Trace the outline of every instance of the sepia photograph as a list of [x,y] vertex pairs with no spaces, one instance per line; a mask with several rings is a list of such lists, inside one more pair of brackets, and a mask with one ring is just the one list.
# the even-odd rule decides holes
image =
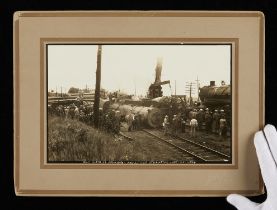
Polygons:
[[14,178],[14,190],[17,196],[72,196],[159,197],[224,196],[235,193],[252,196],[265,192],[253,140],[256,132],[265,126],[264,16],[261,12],[253,11],[90,11],[19,11],[14,14]]
[[226,44],[99,44],[46,44],[47,108],[47,163],[80,163],[103,164],[232,164],[232,44]]

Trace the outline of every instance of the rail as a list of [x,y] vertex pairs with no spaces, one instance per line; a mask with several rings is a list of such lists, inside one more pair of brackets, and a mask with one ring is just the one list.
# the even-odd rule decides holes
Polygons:
[[[150,135],[155,137],[155,138],[184,152],[187,153],[201,161],[206,163],[211,162],[216,162],[225,161],[225,162],[229,160],[230,158],[230,156],[228,155],[211,148],[208,147],[197,143],[179,136],[176,137],[176,138],[192,145],[197,148],[197,147],[209,152],[215,154],[220,157],[220,159],[212,160],[208,160],[207,158],[203,157],[200,155],[195,153],[195,151],[190,151],[171,142],[149,131],[150,130],[143,129],[144,132]],[[227,160],[225,159],[226,157],[227,159]]]

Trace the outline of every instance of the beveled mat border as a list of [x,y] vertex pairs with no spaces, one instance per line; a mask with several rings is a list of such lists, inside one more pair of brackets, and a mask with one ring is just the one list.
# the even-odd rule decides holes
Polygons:
[[226,196],[235,191],[235,192],[239,194],[252,195],[258,195],[263,191],[261,190],[205,190],[42,190],[33,189],[29,190],[23,190],[17,191],[17,194],[21,196],[37,195],[50,196],[111,196],[130,197],[135,196],[144,197],[148,196],[153,197],[157,196],[166,197],[183,197],[184,195],[211,196],[217,195],[221,197]]
[[[259,36],[259,84],[259,105],[260,109],[259,118],[259,129],[263,128],[265,122],[264,109],[264,90],[265,86],[264,81],[264,36],[265,31],[264,20],[264,14],[258,11],[252,12],[242,11],[238,12],[230,11],[223,12],[207,11],[159,11],[150,11],[146,12],[136,11],[131,12],[117,11],[118,12],[112,11],[108,12],[104,11],[93,12],[89,11],[68,11],[44,12],[40,11],[34,12],[28,11],[20,12],[21,11],[14,13],[14,66],[14,89],[16,90],[14,94],[14,121],[15,119],[14,128],[14,148],[15,152],[14,157],[14,179],[15,191],[17,195],[32,195],[30,194],[39,195],[71,195],[75,194],[84,195],[97,195],[116,196],[114,195],[125,196],[135,195],[144,196],[154,195],[165,196],[180,196],[192,194],[217,195],[224,196],[234,191],[230,190],[180,190],[104,190],[29,190],[23,190],[19,188],[19,151],[19,139],[20,135],[19,128],[19,105],[20,107],[19,76],[19,17],[129,17],[127,16],[134,17],[258,17],[260,21]],[[257,195],[264,192],[264,187],[260,174],[259,190],[240,190],[235,192],[249,195]]]
[[[237,169],[238,167],[238,95],[238,91],[232,91],[232,116],[234,112],[234,119],[232,119],[232,142],[231,153],[232,163],[208,164],[97,164],[67,163],[47,163],[46,157],[45,138],[45,131],[44,127],[45,123],[45,75],[47,64],[45,63],[46,59],[45,51],[46,44],[82,44],[80,43],[89,44],[163,44],[174,44],[179,45],[184,44],[200,44],[211,45],[222,44],[231,45],[231,70],[230,74],[232,83],[230,88],[237,90],[238,86],[239,44],[239,38],[41,38],[40,42],[40,113],[40,167],[42,169]],[[234,102],[233,99],[233,94],[234,96]]]
[[264,14],[259,11],[203,11],[182,11],[178,10],[174,11],[169,10],[159,11],[140,11],[136,10],[132,11],[120,11],[113,10],[109,11],[26,11],[18,12],[20,17],[257,17],[264,18]]

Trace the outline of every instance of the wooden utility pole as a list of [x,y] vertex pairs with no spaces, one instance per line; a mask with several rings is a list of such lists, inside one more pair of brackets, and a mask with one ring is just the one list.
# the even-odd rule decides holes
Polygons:
[[195,88],[192,86],[196,84],[193,82],[187,82],[186,87],[186,92],[188,92],[190,97],[189,98],[190,105],[192,105],[193,104],[192,95],[194,92]]
[[199,80],[197,75],[197,81],[196,79],[197,85],[197,101],[199,102],[200,101],[199,96],[199,91],[200,87],[199,82],[201,80]]
[[176,79],[175,81],[175,97],[176,95]]
[[190,102],[191,104],[192,102],[192,83],[190,83],[189,88]]
[[136,89],[136,80],[135,83],[135,96],[137,96]]
[[101,63],[102,49],[102,45],[98,45],[97,60],[96,77],[95,93],[94,100],[94,126],[97,128],[99,128],[99,109],[100,97],[100,93],[101,75]]

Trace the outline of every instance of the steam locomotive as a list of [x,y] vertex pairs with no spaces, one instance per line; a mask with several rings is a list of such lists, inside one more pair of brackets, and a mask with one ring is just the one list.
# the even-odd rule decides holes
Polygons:
[[230,106],[232,101],[231,100],[231,86],[229,85],[225,85],[223,81],[220,87],[215,85],[215,81],[210,81],[210,85],[209,86],[205,86],[201,88],[200,89],[199,96],[202,103],[204,105],[208,107],[221,107]]

